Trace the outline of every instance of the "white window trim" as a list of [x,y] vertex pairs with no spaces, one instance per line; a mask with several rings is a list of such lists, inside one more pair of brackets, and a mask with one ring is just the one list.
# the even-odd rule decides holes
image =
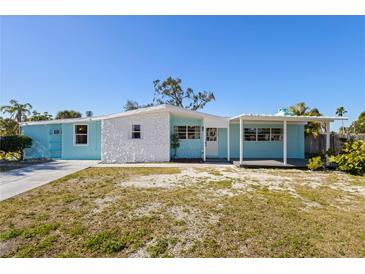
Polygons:
[[[87,124],[73,124],[73,145],[76,146],[89,146],[89,125]],[[87,132],[86,137],[87,135],[87,144],[76,144],[76,132],[75,130],[76,126],[87,126]],[[83,133],[82,135],[84,135]]]

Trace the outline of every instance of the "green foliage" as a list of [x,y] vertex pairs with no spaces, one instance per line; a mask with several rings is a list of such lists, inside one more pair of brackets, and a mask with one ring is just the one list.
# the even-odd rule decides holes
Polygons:
[[45,112],[42,114],[36,111],[34,111],[33,110],[32,115],[29,119],[31,121],[39,121],[52,120],[52,115],[47,112]]
[[59,226],[59,224],[57,223],[49,223],[47,224],[42,224],[35,227],[30,228],[25,230],[24,231],[22,235],[25,238],[31,238],[37,236],[44,236],[48,234],[52,231],[56,230]]
[[18,122],[10,118],[6,118],[0,117],[0,136],[6,136],[17,135],[19,132],[19,127]]
[[187,88],[185,91],[181,86],[182,81],[180,78],[176,78],[168,77],[165,81],[155,80],[153,83],[155,89],[153,102],[149,104],[139,105],[136,101],[128,100],[123,107],[125,111],[127,111],[161,104],[166,104],[194,110],[202,109],[208,103],[215,100],[214,92],[202,91],[196,92],[191,88]]
[[317,170],[323,168],[324,165],[323,161],[322,161],[320,156],[316,157],[314,157],[310,159],[309,160],[307,165],[308,169],[313,170]]
[[0,241],[5,241],[10,239],[15,238],[22,234],[23,232],[23,230],[21,229],[13,229],[0,233]]
[[175,133],[171,135],[171,148],[175,149],[174,150],[174,157],[176,157],[177,149],[178,148],[180,147],[180,142],[178,137],[176,133]]
[[12,119],[14,119],[19,123],[26,120],[27,119],[27,115],[30,115],[30,111],[32,108],[32,106],[28,103],[22,104],[17,101],[13,99],[9,101],[9,105],[7,105],[1,106],[0,111],[4,113],[8,113]]
[[[310,108],[303,102],[301,102],[289,107],[289,111],[293,114],[299,116],[322,116],[322,115],[317,108]],[[323,124],[318,122],[308,122],[305,126],[305,134],[309,136],[310,135],[314,136],[316,139],[322,130],[323,128]]]
[[357,141],[349,142],[345,143],[341,154],[334,156],[329,157],[329,161],[336,164],[338,170],[342,171],[347,172],[354,175],[360,175],[365,173],[365,141],[359,140]]
[[23,150],[26,148],[30,148],[32,145],[32,140],[30,137],[23,135],[19,135],[21,136],[4,136],[0,137],[0,150],[5,152],[6,153],[12,152],[17,152],[20,154],[20,158],[22,161],[23,157]]
[[347,112],[343,106],[341,106],[337,108],[336,111],[336,115],[340,117],[343,117],[344,114],[347,113]]
[[94,251],[99,251],[106,252],[110,254],[113,253],[118,252],[124,248],[126,247],[126,243],[120,239],[119,239],[117,234],[115,231],[107,230],[106,231],[102,231],[89,238],[85,243],[85,246],[89,249],[93,250]]
[[72,110],[66,110],[62,111],[59,111],[56,115],[55,119],[64,119],[77,118],[81,118],[82,116],[80,112]]
[[165,253],[167,251],[169,243],[165,240],[158,240],[157,243],[148,247],[148,251],[150,255],[150,256],[154,258],[159,257]]
[[[193,110],[203,109],[205,105],[211,101],[215,100],[214,92],[200,91],[196,93],[190,88],[188,88],[184,91],[181,86],[182,80],[179,78],[175,78],[169,77],[161,83],[160,79],[153,82],[155,91],[154,103],[155,102],[158,104],[168,104]],[[185,105],[185,100],[190,101]]]
[[350,127],[350,132],[355,133],[365,133],[365,111],[361,112],[358,118],[358,120],[354,121]]

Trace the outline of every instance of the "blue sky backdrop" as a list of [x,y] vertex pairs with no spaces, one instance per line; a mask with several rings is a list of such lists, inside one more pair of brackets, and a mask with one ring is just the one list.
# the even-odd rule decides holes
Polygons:
[[285,107],[304,100],[310,107],[317,107],[325,115],[334,115],[337,106],[344,105],[351,120],[356,119],[360,112],[365,110],[365,17],[341,16],[190,16],[183,17],[129,16],[33,17],[1,17],[1,104],[7,103],[12,98],[32,104],[37,111],[48,111],[54,114],[59,110],[74,109],[83,112],[91,109],[95,115],[119,112],[127,99],[132,99],[142,103],[149,103],[153,98],[153,79],[164,79],[169,76],[181,77],[184,87],[191,87],[195,90],[213,91],[217,100],[207,105],[203,111],[223,115],[236,115],[240,113],[275,113],[279,107]]

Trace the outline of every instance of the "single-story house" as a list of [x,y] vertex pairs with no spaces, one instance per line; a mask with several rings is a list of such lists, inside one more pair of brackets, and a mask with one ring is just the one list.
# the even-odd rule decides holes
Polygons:
[[[291,115],[286,109],[280,109],[276,115],[264,115],[242,114],[232,117],[224,117],[190,110],[170,105],[163,104],[155,106],[104,116],[32,122],[25,122],[21,124],[22,133],[33,138],[33,146],[25,151],[25,158],[77,159],[100,160],[107,163],[147,162],[166,162],[172,159],[200,159],[204,161],[211,159],[218,159],[230,161],[236,159],[241,162],[245,159],[282,159],[285,165],[288,159],[304,159],[305,155],[304,140],[304,126],[307,122],[314,121],[325,123],[327,131],[327,147],[329,147],[330,122],[346,118],[320,116],[316,117],[300,116]],[[171,145],[171,137],[173,133],[177,135],[180,145],[175,152]]]

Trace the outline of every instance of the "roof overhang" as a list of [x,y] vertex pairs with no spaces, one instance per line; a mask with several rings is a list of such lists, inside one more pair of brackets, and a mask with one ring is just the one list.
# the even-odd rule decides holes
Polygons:
[[315,116],[288,116],[262,115],[240,114],[242,115],[235,116],[229,119],[233,122],[237,121],[237,122],[241,119],[244,121],[260,121],[271,122],[277,121],[298,122],[333,122],[337,120],[348,120],[348,118],[344,117],[337,117]]
[[181,116],[199,119],[222,120],[227,120],[230,118],[200,112],[187,109],[175,106],[164,104],[154,106],[127,111],[108,115],[91,117],[80,118],[72,119],[64,119],[44,121],[26,122],[21,123],[20,126],[33,125],[44,125],[53,124],[74,123],[78,123],[96,121],[126,117],[136,115],[141,115],[155,113],[167,112]]

